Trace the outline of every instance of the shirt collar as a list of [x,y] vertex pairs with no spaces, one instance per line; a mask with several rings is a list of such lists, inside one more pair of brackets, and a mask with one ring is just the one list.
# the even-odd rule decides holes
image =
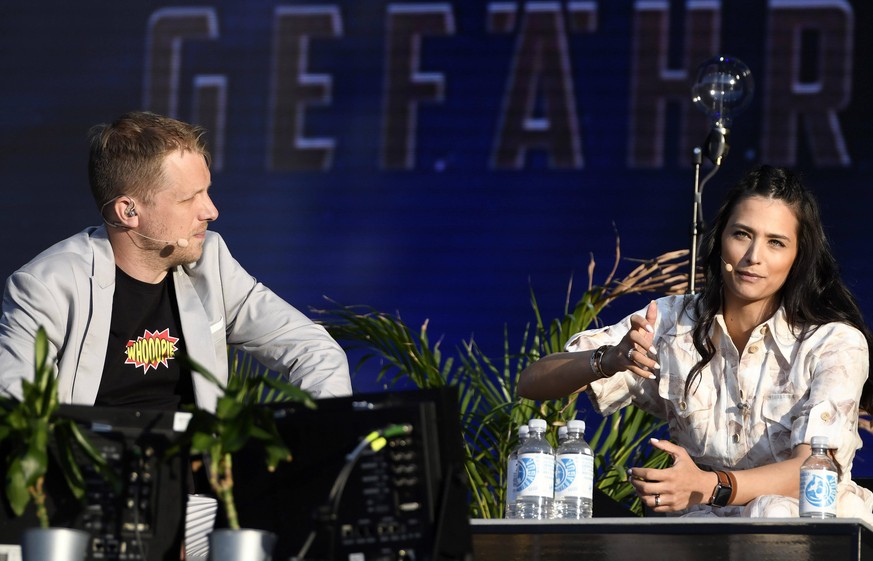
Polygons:
[[801,335],[801,330],[794,329],[789,325],[784,307],[781,304],[777,311],[764,325],[768,325],[774,340],[786,358],[790,358],[794,348]]
[[[761,336],[765,338],[769,335],[772,335],[771,339],[775,344],[783,358],[790,360],[796,344],[800,336],[800,332],[792,329],[788,322],[784,307],[780,305],[776,312],[769,318],[754,329],[753,337]],[[724,321],[723,312],[719,311],[716,317],[716,323],[727,337],[726,325]]]

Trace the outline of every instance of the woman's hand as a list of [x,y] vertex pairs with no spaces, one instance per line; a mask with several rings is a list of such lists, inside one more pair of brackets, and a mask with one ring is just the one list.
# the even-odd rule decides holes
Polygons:
[[653,300],[647,308],[644,317],[633,315],[630,321],[631,327],[617,345],[608,347],[597,363],[594,355],[597,351],[593,349],[581,352],[557,352],[540,358],[527,366],[520,374],[518,382],[517,391],[520,396],[535,400],[548,400],[562,398],[573,393],[585,390],[590,383],[623,371],[629,371],[644,378],[655,379],[653,371],[661,368],[656,359],[653,343],[655,322],[657,318],[657,303]]
[[664,469],[642,468],[631,468],[628,472],[631,483],[644,504],[656,512],[670,512],[685,509],[696,504],[707,504],[717,481],[716,473],[700,470],[684,448],[667,441],[650,439],[653,446],[666,452],[673,458],[673,465]]
[[655,378],[654,370],[661,368],[657,361],[656,350],[653,346],[654,332],[654,327],[657,317],[657,303],[653,301],[647,306],[645,319],[638,315],[631,316],[631,328],[618,344],[608,350],[604,357],[603,362],[606,370],[610,375],[618,372],[627,370],[644,378],[651,379]]

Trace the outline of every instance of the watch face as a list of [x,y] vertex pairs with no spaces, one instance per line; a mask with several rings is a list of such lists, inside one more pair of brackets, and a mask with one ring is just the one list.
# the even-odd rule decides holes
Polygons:
[[732,489],[730,487],[726,487],[719,484],[716,488],[712,502],[712,506],[716,506],[721,507],[726,506],[730,497]]

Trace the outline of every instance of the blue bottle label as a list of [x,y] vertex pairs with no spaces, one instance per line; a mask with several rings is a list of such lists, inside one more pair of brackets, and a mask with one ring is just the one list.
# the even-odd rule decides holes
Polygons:
[[586,454],[563,454],[558,456],[555,469],[555,499],[567,497],[579,497],[590,500],[593,496],[593,457]]
[[800,480],[800,515],[811,512],[836,514],[837,477],[834,472],[827,470],[802,470]]
[[516,496],[526,496],[553,497],[554,465],[554,457],[547,454],[524,454],[519,456],[517,460],[515,478],[514,477]]

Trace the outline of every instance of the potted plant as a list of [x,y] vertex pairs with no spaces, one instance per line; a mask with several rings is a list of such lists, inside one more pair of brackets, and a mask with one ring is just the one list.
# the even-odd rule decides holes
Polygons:
[[89,536],[86,532],[64,528],[50,528],[45,484],[52,454],[65,478],[69,488],[77,499],[83,499],[85,492],[85,478],[75,458],[77,447],[109,482],[118,483],[104,458],[89,442],[75,422],[56,416],[59,409],[58,384],[53,365],[48,360],[48,342],[44,329],[39,328],[35,342],[35,373],[33,381],[22,379],[22,399],[18,400],[9,396],[0,396],[0,441],[6,452],[0,460],[5,472],[5,495],[13,512],[18,516],[24,514],[29,504],[33,502],[39,527],[25,530],[22,540],[23,561],[76,561],[84,559]]
[[[474,518],[499,518],[504,515],[506,479],[506,457],[517,442],[517,428],[533,417],[545,418],[554,429],[577,416],[577,396],[540,403],[516,397],[515,389],[519,374],[533,359],[562,349],[568,337],[596,322],[601,311],[614,300],[627,295],[653,292],[682,293],[687,285],[687,250],[669,252],[654,259],[642,261],[624,278],[614,278],[621,257],[617,246],[615,263],[605,282],[598,286],[593,283],[594,260],[588,266],[589,286],[573,308],[564,310],[564,316],[549,323],[543,322],[533,292],[531,298],[536,324],[525,331],[521,345],[513,348],[506,333],[503,356],[496,360],[485,355],[473,340],[464,341],[456,356],[445,356],[439,342],[430,343],[426,321],[417,334],[407,326],[399,315],[389,315],[366,306],[341,306],[313,311],[323,317],[321,322],[336,339],[346,344],[349,351],[362,353],[358,366],[372,360],[381,364],[377,375],[391,386],[411,384],[420,388],[434,388],[450,385],[459,387],[461,423],[466,451],[465,466],[471,489],[470,516]],[[599,489],[637,514],[642,516],[642,506],[627,479],[626,468],[630,466],[663,467],[669,459],[665,454],[648,446],[648,437],[662,431],[665,424],[637,408],[630,406],[604,419],[589,442],[595,452],[595,484]],[[548,434],[554,446],[556,436],[554,430]]]
[[211,557],[213,561],[233,560],[238,561],[262,561],[271,559],[275,538],[271,533],[258,530],[241,528],[236,509],[233,491],[233,454],[239,452],[253,438],[260,441],[265,452],[265,463],[268,471],[274,471],[281,462],[291,460],[292,456],[277,430],[272,410],[264,406],[265,401],[294,401],[314,409],[315,403],[309,393],[283,381],[274,376],[237,372],[237,367],[225,386],[200,365],[188,359],[191,368],[221,388],[223,394],[218,400],[214,412],[194,408],[186,430],[172,449],[178,451],[184,447],[193,455],[203,455],[208,475],[209,484],[223,508],[228,528],[213,530],[209,537]]

